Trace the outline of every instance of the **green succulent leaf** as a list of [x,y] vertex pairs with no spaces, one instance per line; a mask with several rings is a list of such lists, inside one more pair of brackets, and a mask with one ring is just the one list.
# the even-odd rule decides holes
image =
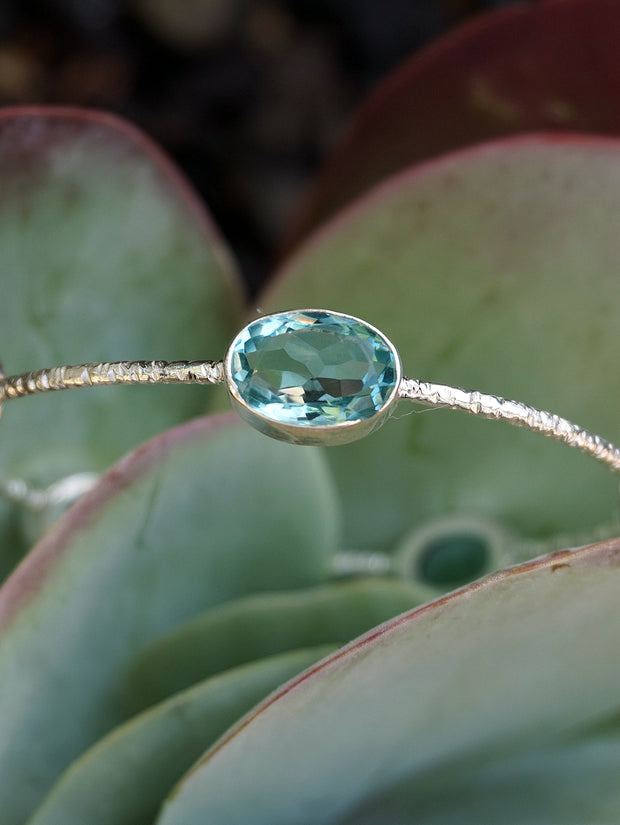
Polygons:
[[378,85],[361,107],[326,162],[286,237],[289,248],[365,191],[401,169],[455,149],[512,134],[552,130],[619,135],[620,121],[616,82],[620,67],[620,20],[614,0],[564,0],[560,2],[514,3],[466,22],[414,54]]
[[99,485],[82,499],[31,553],[0,591],[0,809],[9,825],[20,825],[39,802],[59,773],[89,745],[125,717],[121,680],[135,656],[162,634],[207,608],[248,593],[312,586],[328,579],[337,538],[337,498],[319,452],[304,453],[265,438],[228,415],[196,420],[163,434],[125,458],[105,475]]
[[12,502],[2,498],[0,502],[0,585],[23,556],[24,546],[23,523],[19,509]]
[[617,730],[606,734],[584,734],[554,747],[537,748],[527,753],[501,759],[495,763],[482,766],[440,771],[431,778],[401,783],[367,805],[363,804],[352,814],[339,821],[339,825],[431,825],[489,825],[508,820],[513,825],[549,825],[555,823],[574,825],[595,822],[599,825],[616,825],[620,810],[620,785],[618,781],[618,767],[620,763],[620,734]]
[[[285,265],[261,302],[264,311],[319,306],[360,316],[386,333],[400,350],[405,375],[512,397],[560,414],[615,441],[619,438],[618,317],[620,310],[620,244],[616,219],[620,209],[620,144],[614,140],[530,137],[497,142],[447,157],[399,176],[377,189],[318,233]],[[560,444],[511,427],[446,410],[419,410],[404,402],[381,431],[357,443],[329,450],[327,455],[343,497],[346,545],[354,547],[389,547],[413,525],[458,513],[492,520],[518,535],[538,538],[584,530],[617,519],[617,484],[605,468]]]
[[326,585],[302,591],[248,596],[207,611],[160,638],[137,658],[128,675],[126,692],[133,710],[141,709],[218,672],[267,656],[298,648],[348,641],[384,621],[416,605],[419,601],[415,590],[406,582],[395,579],[360,579],[350,582]]
[[294,651],[240,667],[208,680],[176,695],[114,730],[91,748],[67,769],[41,807],[28,821],[30,825],[152,825],[163,797],[199,756],[243,714],[281,684],[332,651],[334,646]]
[[[524,787],[523,772],[533,770],[537,758],[620,711],[617,641],[620,630],[620,539],[572,551],[565,551],[496,574],[378,627],[290,682],[237,724],[186,776],[164,807],[157,825],[225,825],[318,825],[337,822],[404,823],[444,822],[437,812],[446,809],[456,822],[450,785],[438,781],[443,777],[478,768],[488,771],[480,781],[493,785],[493,772],[509,765],[491,795],[504,785],[511,798]],[[602,776],[586,771],[589,788],[607,793],[604,799],[581,797],[582,822],[600,821],[594,813],[606,810],[620,817],[618,785],[609,781],[613,764],[617,772],[618,736],[595,754]],[[515,822],[556,822],[567,801],[550,787],[535,815]],[[382,798],[407,783],[407,807],[387,809],[385,820]],[[557,777],[575,749],[560,752],[549,776]],[[373,813],[362,820],[362,811]]]
[[[0,116],[0,270],[2,274],[2,305],[0,311],[0,359],[9,374],[62,364],[133,359],[174,360],[221,356],[237,325],[241,309],[240,290],[228,252],[193,192],[165,156],[133,127],[103,113],[41,107],[5,110]],[[7,404],[1,421],[0,464],[1,472],[46,485],[67,474],[103,469],[139,442],[206,409],[210,395],[202,388],[157,387],[91,389],[86,392],[53,395]]]

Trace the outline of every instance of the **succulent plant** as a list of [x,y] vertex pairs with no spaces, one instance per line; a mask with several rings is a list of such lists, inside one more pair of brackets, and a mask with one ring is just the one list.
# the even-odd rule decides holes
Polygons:
[[[85,471],[103,475],[57,522],[4,500],[0,505],[0,565],[8,576],[0,592],[0,806],[2,825],[275,825],[449,823],[617,823],[620,818],[620,550],[617,481],[590,459],[535,435],[445,410],[417,413],[401,409],[381,430],[354,444],[326,449],[290,446],[257,434],[225,409],[228,402],[218,387],[99,388],[7,404],[0,426],[0,467],[42,488]],[[220,357],[244,319],[259,312],[315,306],[358,315],[384,331],[397,344],[407,374],[487,390],[554,410],[614,440],[620,438],[618,362],[620,155],[617,103],[590,73],[587,84],[564,57],[567,48],[586,61],[567,33],[589,26],[588,51],[618,69],[619,16],[606,0],[556,0],[497,13],[428,49],[378,90],[351,128],[288,235],[289,253],[255,307],[245,304],[231,255],[199,203],[166,158],[132,127],[101,113],[39,108],[6,110],[0,117],[2,303],[0,307],[0,355],[8,371],[103,359]],[[339,578],[334,570],[347,557],[387,562],[389,573]],[[572,126],[604,136],[513,133]],[[450,87],[449,118],[440,101]]]

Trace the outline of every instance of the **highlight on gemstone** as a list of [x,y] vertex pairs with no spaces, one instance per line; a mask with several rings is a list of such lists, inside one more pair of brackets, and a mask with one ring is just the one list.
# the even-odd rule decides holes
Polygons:
[[[301,443],[322,443],[320,428],[351,428],[355,423],[368,422],[374,425],[395,399],[397,383],[400,379],[400,366],[394,346],[376,329],[354,317],[324,310],[310,309],[277,313],[257,319],[241,331],[232,343],[226,359],[227,377],[232,398],[242,405],[241,415],[270,435]],[[316,437],[290,437],[291,429],[303,428],[315,431]],[[260,425],[254,418],[273,424],[273,428]],[[358,437],[352,434],[350,438],[337,438],[340,442]],[[280,434],[280,430],[289,431],[289,436]]]

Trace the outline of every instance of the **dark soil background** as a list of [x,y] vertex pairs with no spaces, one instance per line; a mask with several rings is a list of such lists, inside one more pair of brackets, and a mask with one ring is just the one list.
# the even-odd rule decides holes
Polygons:
[[170,153],[203,196],[237,256],[252,291],[266,278],[276,254],[278,241],[303,192],[354,109],[374,84],[408,55],[468,17],[504,3],[495,0],[232,0],[2,0],[0,7],[0,104],[57,103],[101,108],[118,113],[144,129]]

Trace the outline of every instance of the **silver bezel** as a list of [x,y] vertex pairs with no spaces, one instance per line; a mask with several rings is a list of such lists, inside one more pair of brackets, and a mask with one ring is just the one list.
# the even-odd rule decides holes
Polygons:
[[[326,309],[316,308],[306,308],[275,312],[255,319],[244,327],[235,337],[227,351],[224,361],[224,369],[225,383],[231,399],[232,406],[245,421],[264,434],[279,440],[298,445],[331,446],[346,444],[364,437],[380,427],[389,416],[399,398],[399,389],[402,377],[402,368],[400,358],[395,346],[384,333],[371,324],[355,316]],[[289,314],[293,312],[301,314],[308,312],[326,312],[334,316],[363,324],[384,341],[394,356],[396,371],[396,379],[394,387],[384,404],[373,416],[362,421],[352,421],[317,427],[279,423],[249,407],[240,395],[232,375],[232,362],[234,347],[237,340],[254,321]]]

